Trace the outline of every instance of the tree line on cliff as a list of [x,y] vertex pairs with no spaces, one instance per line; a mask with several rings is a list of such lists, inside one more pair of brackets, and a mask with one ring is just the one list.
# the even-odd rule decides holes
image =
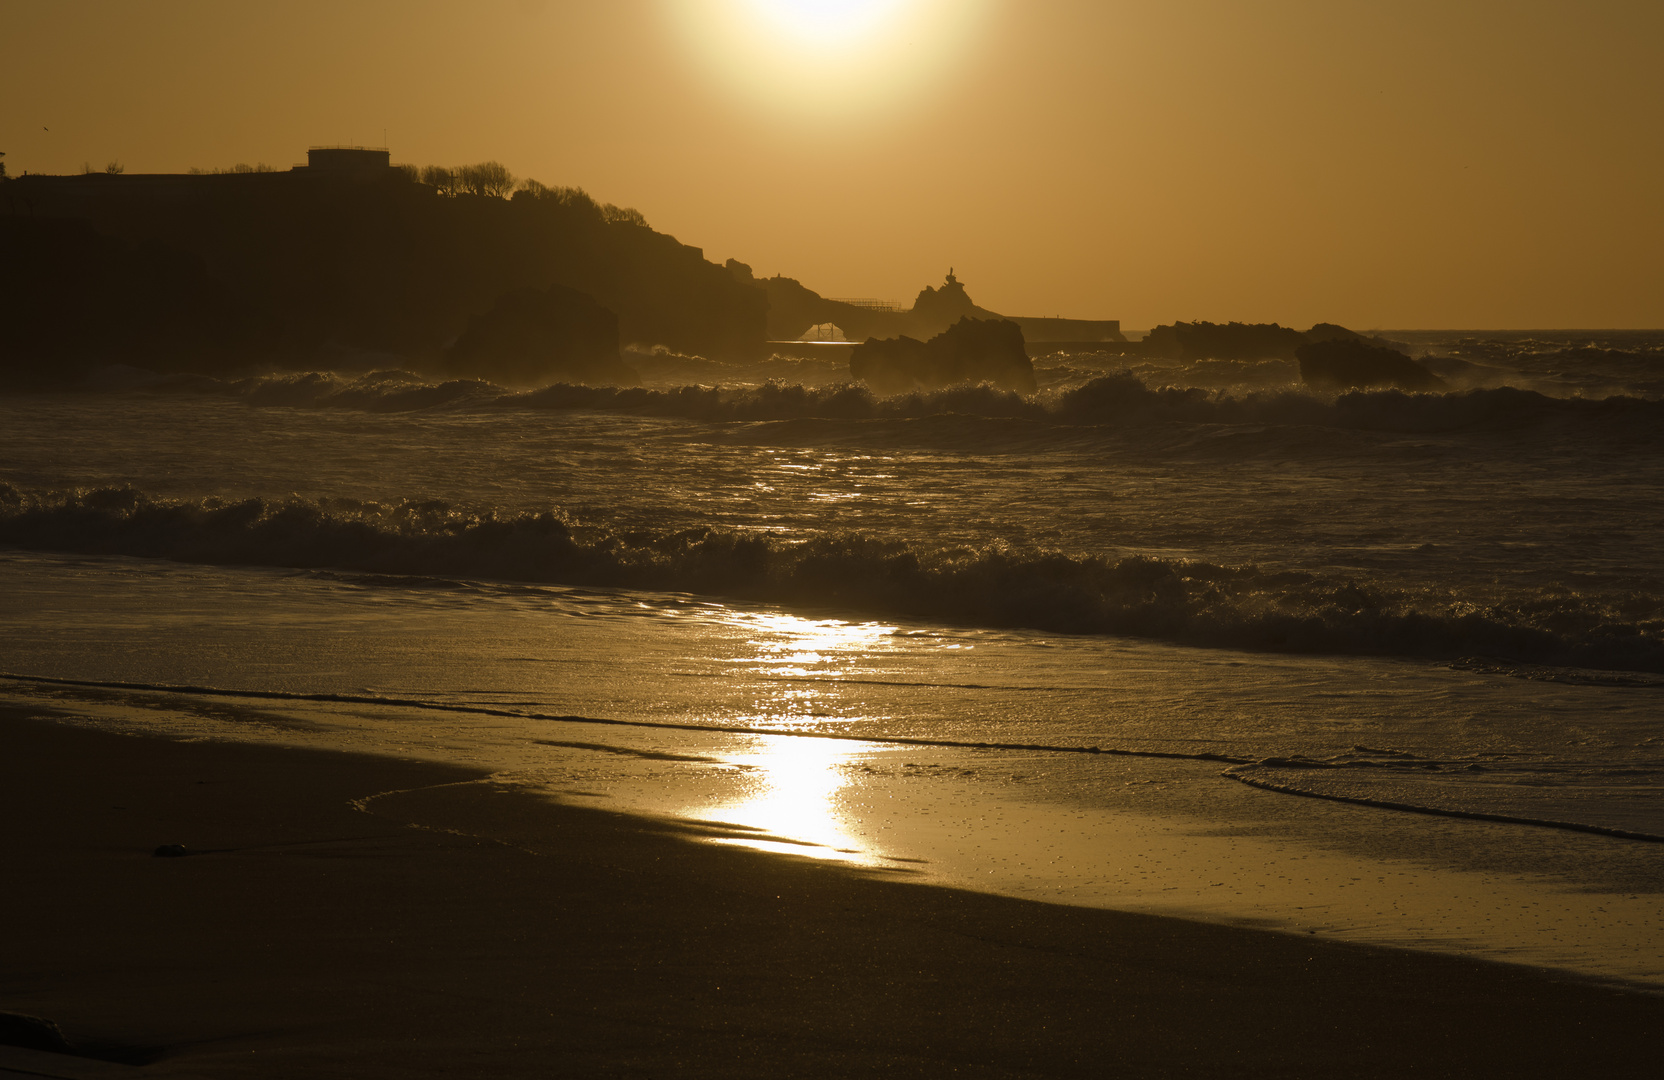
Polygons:
[[323,348],[437,366],[474,320],[514,292],[559,287],[583,293],[616,317],[621,340],[706,355],[754,356],[765,347],[767,297],[674,238],[651,229],[639,212],[598,203],[580,190],[514,181],[500,165],[454,169],[387,169],[364,177],[252,172],[146,177],[104,175],[12,178],[0,188],[0,367],[15,381],[47,381],[98,364],[120,362],[164,370],[226,371],[241,366],[312,366]]

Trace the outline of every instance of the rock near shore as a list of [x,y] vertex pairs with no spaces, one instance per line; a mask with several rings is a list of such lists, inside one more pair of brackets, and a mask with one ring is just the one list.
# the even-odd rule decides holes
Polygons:
[[1360,338],[1335,338],[1305,343],[1296,350],[1302,378],[1306,384],[1325,389],[1392,387],[1410,391],[1438,391],[1446,388],[1446,384],[1425,367],[1395,349],[1370,343]]
[[851,377],[867,384],[875,393],[886,396],[955,385],[988,383],[1000,389],[1026,394],[1035,393],[1037,384],[1021,330],[1013,321],[1001,319],[978,320],[966,317],[925,343],[906,336],[883,340],[872,338],[855,347],[850,360]]

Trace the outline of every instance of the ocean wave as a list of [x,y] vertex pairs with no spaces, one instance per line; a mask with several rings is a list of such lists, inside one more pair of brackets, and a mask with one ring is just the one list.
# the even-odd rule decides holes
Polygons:
[[204,563],[335,569],[399,578],[488,579],[702,593],[746,600],[960,624],[1141,637],[1202,646],[1303,653],[1351,653],[1445,658],[1486,657],[1508,662],[1603,670],[1664,672],[1664,596],[1527,593],[1511,601],[1472,602],[1440,591],[1410,589],[1352,577],[1139,556],[1113,559],[994,545],[971,547],[880,539],[857,532],[824,533],[800,540],[704,527],[674,530],[620,529],[578,522],[559,510],[536,513],[473,513],[436,501],[162,499],[128,488],[35,492],[0,483],[0,544],[31,549]]
[[1155,373],[1118,372],[1029,398],[987,386],[963,386],[882,398],[860,384],[845,383],[814,385],[773,381],[741,386],[691,385],[667,388],[622,388],[559,384],[521,393],[476,380],[430,381],[406,371],[381,371],[353,377],[324,373],[276,375],[224,381],[205,376],[161,376],[137,382],[127,378],[109,392],[225,396],[254,406],[387,412],[446,410],[595,412],[720,423],[804,420],[856,421],[905,420],[951,415],[1072,427],[1120,427],[1169,422],[1227,425],[1266,424],[1407,433],[1532,430],[1548,425],[1567,425],[1593,432],[1654,441],[1664,436],[1664,401],[1622,395],[1602,397],[1557,396],[1509,386],[1415,394],[1389,389],[1324,395],[1301,388],[1266,389],[1240,393],[1197,386],[1159,385]]

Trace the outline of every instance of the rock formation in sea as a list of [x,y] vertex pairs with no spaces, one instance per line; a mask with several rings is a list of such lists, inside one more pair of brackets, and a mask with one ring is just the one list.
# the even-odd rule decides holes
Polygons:
[[559,382],[603,386],[639,386],[639,374],[620,360],[619,319],[587,294],[557,284],[545,289],[521,289],[505,293],[489,311],[471,318],[465,331],[445,353],[445,367],[450,374],[518,386],[541,386]]
[[1325,389],[1392,387],[1412,391],[1436,391],[1446,389],[1446,384],[1425,367],[1397,350],[1356,337],[1337,337],[1300,344],[1296,351],[1302,378],[1306,384]]
[[1319,323],[1304,332],[1277,324],[1181,322],[1154,327],[1134,351],[1141,355],[1181,360],[1236,360],[1297,359],[1298,349],[1309,343],[1336,340],[1357,340],[1408,355],[1408,346],[1376,337],[1367,338],[1338,324]]
[[850,359],[851,377],[867,384],[874,392],[886,396],[955,385],[989,383],[1001,389],[1032,395],[1036,389],[1035,376],[1020,327],[1008,320],[963,318],[925,343],[907,336],[888,339],[870,338],[854,349]]

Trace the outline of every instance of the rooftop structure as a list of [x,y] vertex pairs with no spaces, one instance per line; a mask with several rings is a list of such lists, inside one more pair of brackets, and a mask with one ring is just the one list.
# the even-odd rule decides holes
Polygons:
[[361,173],[385,170],[391,167],[390,152],[387,148],[377,148],[358,146],[315,146],[309,148],[307,168],[320,171]]

